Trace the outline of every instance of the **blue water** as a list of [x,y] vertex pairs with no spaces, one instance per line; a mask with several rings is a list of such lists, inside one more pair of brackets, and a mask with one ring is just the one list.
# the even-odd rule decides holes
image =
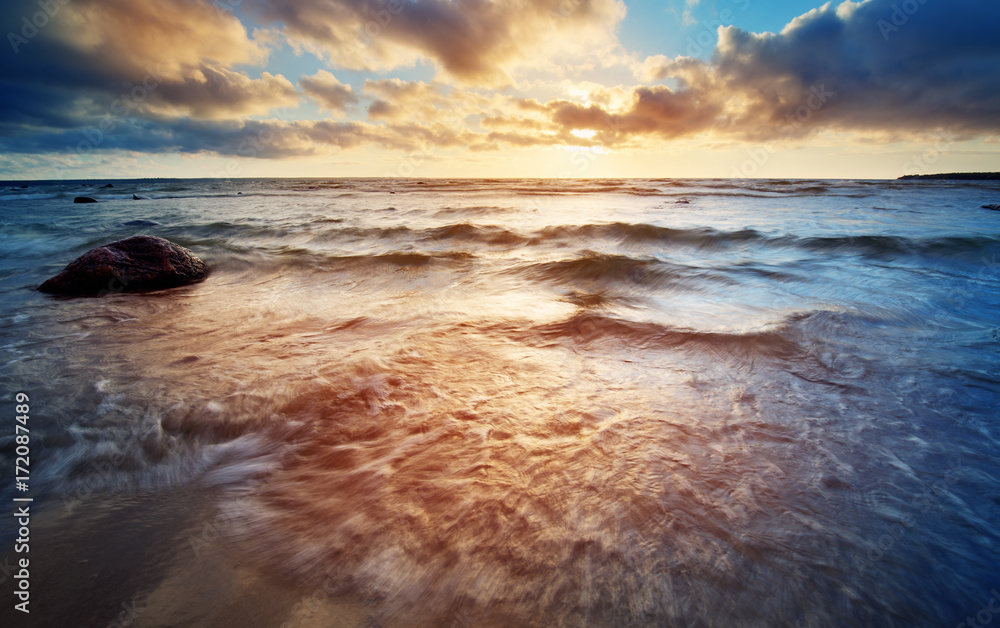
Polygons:
[[[287,576],[304,598],[321,587],[364,600],[363,623],[399,625],[955,626],[987,606],[1000,580],[1000,213],[980,206],[1000,201],[998,182],[714,180],[347,180],[147,180],[6,184],[0,195],[0,342],[5,350],[0,382],[8,395],[25,390],[32,397],[32,492],[40,509],[204,487],[227,523],[220,535],[227,550]],[[161,236],[191,249],[213,269],[204,283],[157,293],[70,299],[42,295],[34,288],[89,248],[138,233]],[[15,445],[11,421],[0,436],[4,469],[13,463]],[[288,625],[306,625],[300,606],[287,610]],[[14,534],[8,520],[0,525],[3,552]],[[98,204],[73,204],[81,194],[96,197]],[[0,500],[14,496],[13,485],[2,483]]]

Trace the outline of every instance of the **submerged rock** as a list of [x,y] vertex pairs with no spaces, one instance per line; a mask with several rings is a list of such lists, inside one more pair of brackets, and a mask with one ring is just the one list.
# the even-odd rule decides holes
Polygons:
[[97,203],[98,201],[91,197],[82,196],[82,197],[74,197],[74,203]]
[[1000,211],[1000,204],[986,204],[988,205],[983,205],[982,208],[983,208],[996,211]]
[[70,263],[62,272],[43,283],[38,289],[43,292],[77,296],[98,296],[110,292],[128,292],[157,290],[185,285],[203,280],[208,274],[208,266],[190,250],[164,239],[152,236],[136,236],[114,242],[91,250]]
[[109,183],[101,187],[106,188],[114,188],[114,185]]
[[133,200],[150,200],[149,197],[141,196],[134,193],[133,194]]
[[138,220],[132,220],[121,223],[122,226],[157,226],[161,224],[157,222],[152,220],[136,219]]

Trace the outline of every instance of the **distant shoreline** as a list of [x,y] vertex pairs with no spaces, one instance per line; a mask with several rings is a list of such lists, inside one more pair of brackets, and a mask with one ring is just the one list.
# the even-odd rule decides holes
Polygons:
[[[552,181],[567,180],[571,181],[608,180],[606,177],[438,177],[431,176],[423,177],[313,177],[232,177],[228,178],[208,177],[150,177],[128,178],[101,177],[74,179],[0,179],[0,192],[5,188],[25,188],[37,185],[91,185],[112,183],[135,184],[194,182],[205,182],[210,181],[232,183],[255,181],[390,181],[404,183],[414,181]],[[725,181],[732,180],[748,182],[770,181],[827,182],[871,181],[876,182],[899,180],[1000,180],[1000,172],[984,172],[980,173],[948,173],[921,175],[905,175],[894,178],[863,178],[771,177],[749,177],[732,179],[728,177],[618,177],[613,180],[628,181]]]
[[982,173],[947,173],[923,175],[903,175],[896,180],[914,180],[918,179],[927,180],[1000,180],[1000,172],[984,172]]

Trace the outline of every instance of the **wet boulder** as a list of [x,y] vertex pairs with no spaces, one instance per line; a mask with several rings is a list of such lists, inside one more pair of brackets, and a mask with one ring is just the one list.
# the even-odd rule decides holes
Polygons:
[[132,292],[164,289],[199,282],[208,275],[208,266],[191,251],[167,240],[152,236],[135,236],[92,249],[69,264],[62,272],[46,281],[39,287],[40,291],[54,294],[78,296],[98,296],[111,292]]
[[74,203],[97,203],[98,201],[91,197],[82,196],[74,198]]

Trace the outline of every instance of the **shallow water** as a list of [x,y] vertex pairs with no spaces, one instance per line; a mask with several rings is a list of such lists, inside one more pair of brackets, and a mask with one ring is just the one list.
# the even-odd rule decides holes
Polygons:
[[[0,286],[6,306],[0,321],[2,388],[33,397],[33,496],[49,506],[209,486],[225,546],[308,591],[322,588],[365,599],[369,623],[395,625],[802,625],[956,625],[985,606],[1000,572],[1000,426],[1000,214],[979,207],[1000,197],[997,183],[726,180],[446,181],[389,180],[114,181],[114,190],[84,188],[81,181],[39,185],[0,193]],[[43,296],[32,289],[90,247],[140,233],[162,236],[192,249],[214,269],[203,284],[152,294],[69,300]],[[12,429],[0,437],[5,467],[14,457]],[[72,197],[98,196],[97,205],[72,205]]]

